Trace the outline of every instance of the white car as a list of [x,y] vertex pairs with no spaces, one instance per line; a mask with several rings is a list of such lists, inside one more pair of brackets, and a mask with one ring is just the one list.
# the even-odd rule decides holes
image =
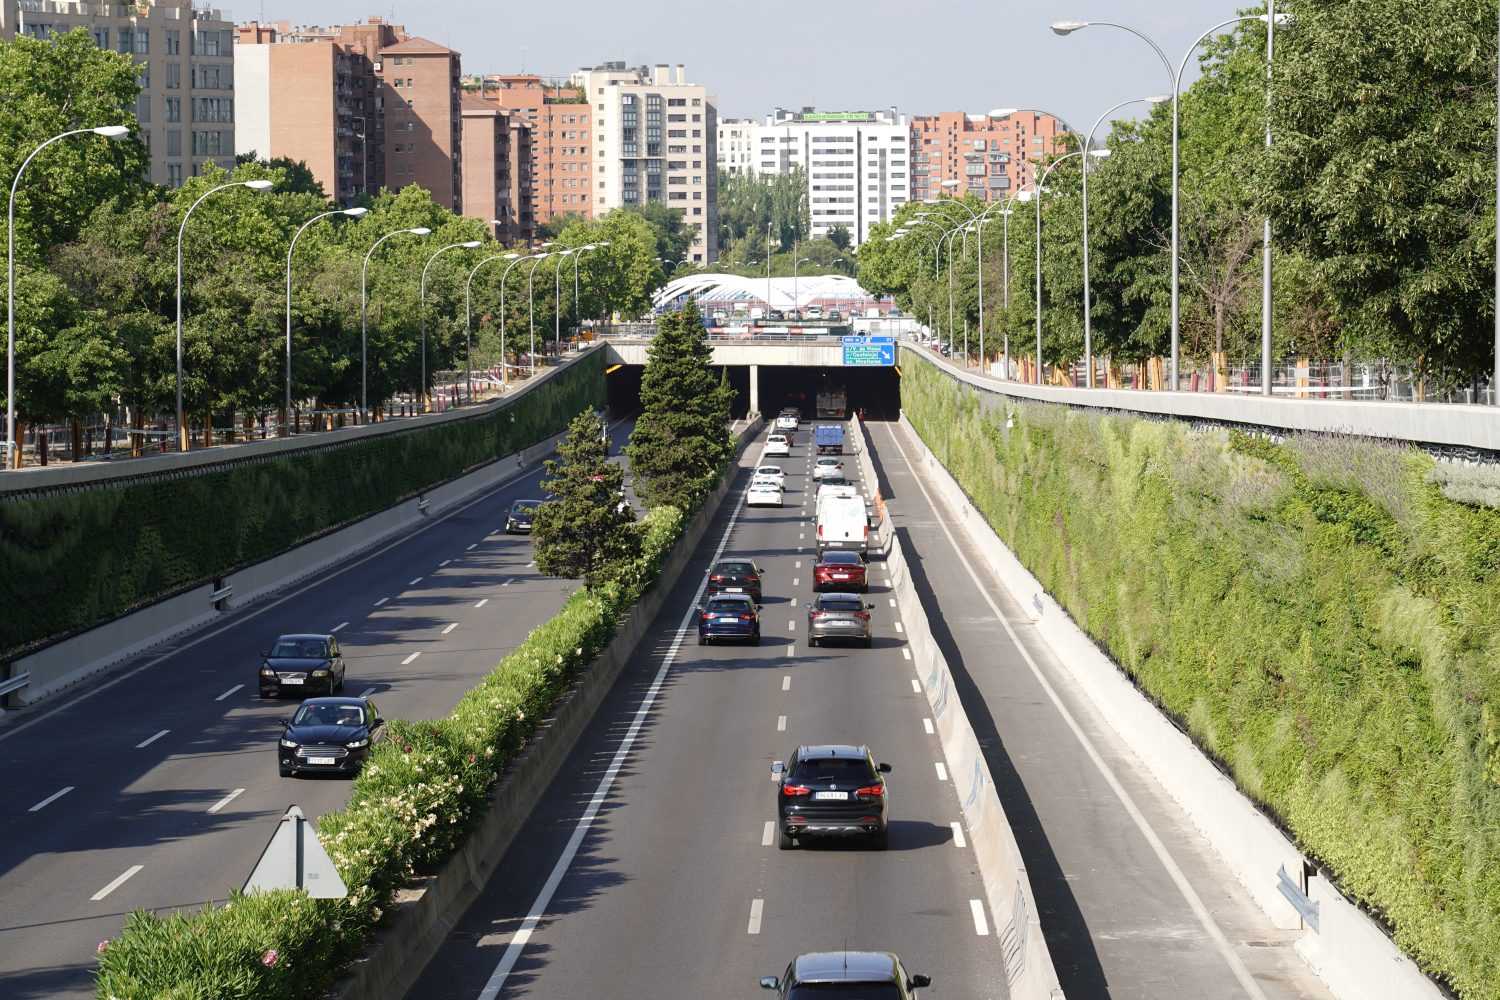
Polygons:
[[764,452],[765,456],[791,457],[791,446],[787,437],[782,434],[773,434],[768,437]]
[[778,487],[785,489],[785,472],[779,465],[762,465],[755,470],[754,476],[755,480],[767,479],[775,481]]
[[836,457],[824,456],[816,459],[812,471],[813,481],[821,480],[825,475],[844,475],[844,466],[842,461]]
[[781,507],[783,499],[783,490],[771,480],[755,480],[751,485],[747,493],[745,502],[747,506],[766,506]]
[[798,418],[794,415],[783,413],[776,418],[775,425],[778,430],[796,430],[800,424]]

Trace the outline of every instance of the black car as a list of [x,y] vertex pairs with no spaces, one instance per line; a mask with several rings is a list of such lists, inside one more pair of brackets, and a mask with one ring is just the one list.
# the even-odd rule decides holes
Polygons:
[[788,762],[773,764],[772,777],[777,786],[779,849],[789,850],[803,837],[834,836],[863,836],[878,850],[887,848],[888,797],[884,776],[892,770],[888,764],[876,764],[867,746],[845,745],[799,746]]
[[747,594],[758,604],[762,603],[762,581],[763,571],[752,561],[740,559],[726,559],[719,562],[712,568],[706,588],[706,595],[711,596],[718,593]]
[[863,1000],[909,1000],[916,990],[930,986],[931,980],[927,975],[908,975],[898,958],[889,952],[843,952],[805,953],[792,961],[781,978],[765,977],[759,982],[762,988],[777,991],[778,1000],[824,1000],[832,996]]
[[326,772],[348,774],[357,773],[369,755],[372,744],[383,737],[383,720],[373,703],[367,699],[346,697],[319,697],[305,700],[291,719],[282,723],[285,729],[279,740],[278,761],[281,777],[287,777],[302,773]]
[[346,668],[336,637],[326,634],[293,634],[280,636],[269,652],[262,653],[263,662],[259,672],[259,696],[267,698],[291,692],[303,697],[315,693],[332,694],[344,688]]
[[519,532],[526,533],[531,533],[536,510],[542,505],[543,501],[532,499],[522,499],[514,502],[507,513],[505,532],[511,534]]
[[759,644],[761,633],[759,611],[753,599],[747,594],[720,594],[709,598],[700,610],[698,628],[698,645],[706,645],[715,639],[732,639],[746,641],[752,645]]

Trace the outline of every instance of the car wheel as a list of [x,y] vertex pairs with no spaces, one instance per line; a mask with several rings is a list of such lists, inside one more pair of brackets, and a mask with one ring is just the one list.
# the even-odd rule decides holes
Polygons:
[[345,690],[346,683],[347,667],[340,673],[337,685],[337,691],[341,692]]
[[888,849],[888,829],[883,829],[876,833],[870,836],[869,847],[874,850],[883,851]]
[[289,777],[295,777],[295,772],[291,769],[283,768],[279,768],[279,775],[284,778]]
[[757,646],[761,644],[761,634],[758,630],[753,633],[750,639],[750,644]]
[[868,649],[873,647],[873,637],[866,637],[863,641],[863,647]]
[[815,637],[809,636],[808,643],[810,648],[816,648],[819,644],[819,640]]
[[708,645],[708,640],[706,636],[700,634],[698,637],[698,643],[700,646],[704,646]]
[[778,838],[778,849],[783,851],[792,849],[796,846],[796,842],[786,831],[784,827],[779,831]]
[[262,699],[270,699],[276,697],[275,692],[260,688],[259,695]]

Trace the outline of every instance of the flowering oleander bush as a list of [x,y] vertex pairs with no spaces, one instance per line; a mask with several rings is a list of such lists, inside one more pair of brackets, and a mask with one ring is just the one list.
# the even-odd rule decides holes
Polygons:
[[361,948],[400,888],[453,851],[487,808],[490,790],[573,679],[608,643],[622,617],[656,580],[684,526],[685,516],[674,507],[652,510],[640,523],[642,556],[622,581],[591,592],[575,591],[555,617],[535,628],[519,646],[462,698],[448,718],[430,721],[390,720],[386,740],[375,748],[365,769],[355,780],[348,805],[317,820],[319,837],[350,891],[342,900],[313,900],[293,890],[234,896],[224,905],[160,916],[144,910],[133,913],[119,938],[99,944],[97,997],[124,1000],[291,1000],[319,995]]

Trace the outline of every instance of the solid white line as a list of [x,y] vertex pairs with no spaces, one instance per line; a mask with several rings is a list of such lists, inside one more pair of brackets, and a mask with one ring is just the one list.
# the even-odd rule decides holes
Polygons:
[[446,635],[456,628],[458,623],[455,622],[450,624],[442,630],[442,634]]
[[747,932],[752,935],[758,935],[761,929],[763,906],[763,899],[757,898],[752,901],[747,929]]
[[901,622],[895,622],[894,627],[896,632],[899,633],[903,632],[903,627]]
[[912,678],[911,683],[913,691],[920,694],[922,689],[920,683],[916,678]]
[[471,551],[476,548],[478,543],[473,543],[467,547],[466,551]]
[[439,563],[439,568],[445,567],[450,564],[452,560],[444,560]]
[[217,813],[245,791],[245,788],[237,788],[216,803],[207,810],[208,813],[213,814]]
[[[582,844],[633,746],[660,692],[694,616],[702,593],[702,584],[690,601],[669,647],[664,654],[654,679],[637,709],[631,724],[551,873],[520,927],[516,932],[479,995],[478,1000],[495,1000],[538,925]],[[718,561],[744,508],[742,493],[740,500],[724,529],[716,550],[709,560],[710,564]]]
[[383,598],[375,602],[374,606],[377,607],[384,605],[390,598]]
[[764,826],[761,846],[771,846],[775,836],[775,826],[774,821],[766,821]]
[[947,770],[943,762],[935,762],[935,767],[939,781],[947,782],[948,778]]
[[[39,802],[28,810],[30,812],[35,812],[39,811],[58,799],[75,789],[76,786],[67,786]],[[770,825],[768,822],[768,829]]]
[[357,697],[365,698],[374,693],[377,688],[371,687],[361,692]]
[[137,749],[146,747],[167,734],[171,730],[163,729],[135,746]]
[[417,651],[409,655],[403,660],[401,665],[408,665],[411,663],[421,655],[421,651]]
[[929,718],[923,718],[923,724],[925,733],[929,735],[934,735],[935,731],[932,720]]
[[959,822],[952,822],[950,826],[952,830],[955,846],[959,848],[966,848],[966,841],[962,826]]
[[[1021,641],[1007,618],[989,594],[976,571],[949,529],[946,519],[939,518],[937,522],[980,595],[986,602],[1055,708],[1141,833],[1204,929],[1212,939],[1237,980],[1252,1000],[1266,1000],[1265,995],[1208,911],[1201,899],[1129,794],[1119,781]],[[921,478],[913,472],[912,478],[922,492],[931,511],[940,510]],[[915,468],[898,437],[893,434],[892,439],[909,469]]]
[[787,720],[785,715],[778,716],[777,729],[778,732],[784,732],[786,729],[786,724]]
[[234,686],[215,698],[215,701],[222,701],[228,698],[243,688],[244,684],[240,684]]
[[476,609],[481,608],[488,603],[489,599],[487,598],[479,601],[475,606]]
[[142,870],[143,865],[134,865],[91,897],[91,901],[99,901],[106,897],[126,881]]
[[784,691],[789,691],[791,683],[791,679],[790,675],[785,675],[782,681],[782,685],[781,689]]
[[988,936],[989,930],[982,902],[977,899],[970,899],[970,906],[977,936]]
[[425,578],[420,576],[416,578],[409,582],[408,586],[414,586],[422,581]]
[[903,658],[907,660],[911,660],[912,658],[910,651],[908,647],[902,647]]
[[335,633],[341,630],[349,625],[349,622],[346,621],[341,623],[333,628],[331,632]]

